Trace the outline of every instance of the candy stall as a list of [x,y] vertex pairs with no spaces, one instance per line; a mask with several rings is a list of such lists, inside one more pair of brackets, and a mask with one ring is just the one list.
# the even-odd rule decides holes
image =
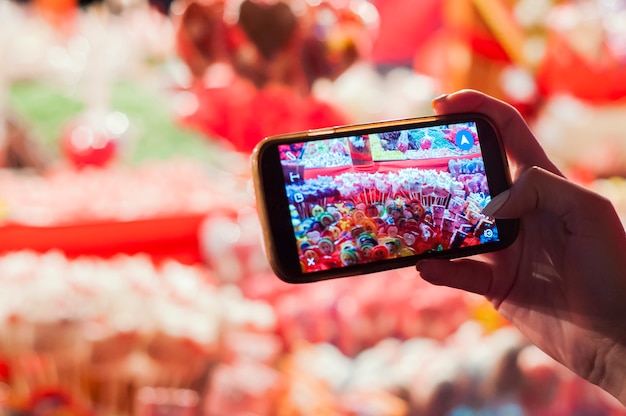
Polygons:
[[[626,3],[613,1],[485,0],[410,1],[382,0],[247,0],[105,1],[0,0],[0,415],[153,416],[282,416],[626,415],[626,411],[612,397],[579,378],[532,345],[480,296],[425,283],[412,268],[300,285],[285,284],[272,273],[266,258],[251,176],[250,152],[267,135],[359,122],[432,114],[430,101],[439,94],[463,87],[480,88],[517,106],[563,171],[580,183],[609,197],[626,219],[624,130],[626,55]],[[436,129],[398,135],[382,133],[284,149],[281,161],[297,160],[307,183],[288,186],[294,218],[312,241],[302,243],[302,257],[314,255],[327,262],[355,262],[361,252],[384,257],[427,248],[475,245],[494,225],[479,214],[487,202],[484,165],[472,152],[460,154],[453,140],[458,132]],[[358,227],[371,233],[371,239],[352,241],[341,236]],[[468,135],[468,149],[476,149],[475,136]],[[338,226],[321,229],[324,220]]]

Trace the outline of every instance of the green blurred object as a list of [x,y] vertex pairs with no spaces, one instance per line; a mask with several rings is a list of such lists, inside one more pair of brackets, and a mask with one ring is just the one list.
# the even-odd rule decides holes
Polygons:
[[[120,154],[123,163],[135,164],[143,161],[178,157],[204,160],[210,163],[215,161],[222,149],[216,144],[200,133],[181,125],[176,121],[175,116],[168,107],[165,94],[150,90],[131,82],[119,82],[113,88],[111,94],[111,110],[126,114],[130,122],[129,142],[123,145]],[[9,106],[27,122],[33,133],[55,157],[61,157],[61,133],[64,126],[83,111],[84,105],[80,100],[60,88],[41,82],[20,82],[12,85],[9,95]]]

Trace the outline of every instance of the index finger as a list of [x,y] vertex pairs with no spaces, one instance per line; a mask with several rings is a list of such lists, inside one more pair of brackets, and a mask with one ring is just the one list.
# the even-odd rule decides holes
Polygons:
[[516,177],[532,166],[538,166],[546,170],[561,176],[561,172],[550,160],[521,115],[513,106],[495,98],[474,90],[461,90],[449,95],[443,96],[433,101],[433,108],[437,114],[443,114],[469,112],[476,112],[484,114],[493,120],[501,135],[505,149],[510,159],[517,167]]

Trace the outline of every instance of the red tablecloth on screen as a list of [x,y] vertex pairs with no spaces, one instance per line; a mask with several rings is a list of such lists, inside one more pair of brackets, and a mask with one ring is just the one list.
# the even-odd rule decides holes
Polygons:
[[374,167],[372,171],[355,169],[352,165],[327,168],[309,168],[304,170],[304,179],[311,179],[316,178],[319,176],[336,176],[346,172],[354,172],[352,171],[373,173],[377,172],[382,173],[396,172],[399,170],[409,168],[430,169],[439,171],[448,169],[450,159],[470,159],[480,157],[479,153],[470,155],[418,160],[405,160],[385,161],[375,162]]

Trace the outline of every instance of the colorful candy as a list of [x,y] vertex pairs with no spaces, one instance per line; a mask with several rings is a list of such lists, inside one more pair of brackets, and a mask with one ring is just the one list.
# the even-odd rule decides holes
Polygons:
[[[497,231],[493,222],[481,214],[483,207],[490,201],[483,161],[479,158],[467,159],[450,159],[447,164],[449,170],[407,168],[388,172],[374,172],[350,171],[333,176],[320,176],[287,186],[294,227],[298,239],[302,263],[307,271],[323,270],[341,265],[346,266],[388,258],[407,256],[420,252],[469,246],[497,239]],[[349,141],[351,147],[365,147],[369,138],[357,137]],[[395,137],[389,132],[390,141]]]

